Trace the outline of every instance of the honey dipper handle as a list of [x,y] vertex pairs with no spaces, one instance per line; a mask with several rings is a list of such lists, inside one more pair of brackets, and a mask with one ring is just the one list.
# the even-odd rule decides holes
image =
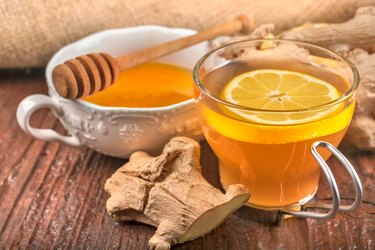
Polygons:
[[228,22],[202,31],[196,34],[160,44],[149,48],[138,51],[122,56],[115,58],[120,70],[123,70],[158,58],[177,51],[198,43],[201,42],[212,39],[218,36],[232,34],[236,32],[240,32],[247,33],[255,27],[254,21],[245,15],[240,15],[233,20]]

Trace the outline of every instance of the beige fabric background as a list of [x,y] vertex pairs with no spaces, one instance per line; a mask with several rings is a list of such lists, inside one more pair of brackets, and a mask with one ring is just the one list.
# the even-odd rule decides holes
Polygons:
[[146,24],[154,24],[175,27],[185,27],[199,30],[228,20],[241,13],[252,14],[256,17],[258,23],[276,23],[276,28],[280,30],[309,21],[320,22],[338,22],[343,21],[351,17],[357,7],[368,5],[375,5],[375,0],[266,0],[260,1],[250,0],[131,0],[35,0],[0,0],[0,68],[38,67],[45,66],[52,54],[64,45],[76,40],[91,33],[106,29],[132,26]]

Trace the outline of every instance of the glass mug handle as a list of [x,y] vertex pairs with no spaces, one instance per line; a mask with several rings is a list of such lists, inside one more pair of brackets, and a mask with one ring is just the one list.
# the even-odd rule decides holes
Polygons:
[[36,94],[27,97],[21,101],[17,109],[17,120],[22,129],[27,133],[38,139],[49,141],[59,141],[71,146],[82,146],[79,140],[75,135],[65,136],[60,134],[53,130],[49,129],[45,129],[35,128],[30,125],[30,118],[33,113],[37,110],[43,108],[48,108],[52,110],[57,117],[62,116],[62,111],[60,106],[51,98],[45,95],[40,94]]
[[[360,204],[362,200],[363,192],[362,186],[359,178],[355,170],[351,164],[343,154],[334,146],[327,142],[322,141],[318,141],[313,144],[311,150],[313,156],[320,166],[324,174],[328,181],[332,194],[333,200],[332,204],[315,203],[313,202],[302,205],[302,211],[283,210],[281,214],[291,215],[297,217],[320,219],[327,219],[331,218],[339,211],[352,211],[356,209]],[[336,181],[329,167],[317,150],[318,147],[324,147],[334,155],[341,163],[345,168],[350,175],[354,183],[355,191],[356,194],[354,202],[350,205],[340,205],[340,196]],[[303,211],[305,208],[309,208],[330,209],[330,211],[326,213],[313,212]]]

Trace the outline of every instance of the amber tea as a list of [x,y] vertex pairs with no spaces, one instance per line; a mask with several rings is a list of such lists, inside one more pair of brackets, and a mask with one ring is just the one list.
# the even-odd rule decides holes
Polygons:
[[[310,150],[313,142],[323,140],[337,146],[342,139],[350,122],[354,108],[353,97],[341,101],[351,87],[350,80],[339,74],[331,67],[342,67],[333,59],[324,59],[310,56],[311,63],[293,57],[280,60],[268,57],[249,60],[234,60],[211,68],[203,63],[199,72],[195,76],[197,83],[196,95],[198,112],[205,137],[219,159],[219,169],[221,181],[224,188],[232,184],[241,183],[247,187],[251,194],[248,204],[254,207],[265,209],[279,209],[298,204],[302,204],[311,199],[317,190],[321,168],[314,160]],[[327,152],[321,152],[325,160],[331,155]],[[318,62],[325,62],[320,66]]]

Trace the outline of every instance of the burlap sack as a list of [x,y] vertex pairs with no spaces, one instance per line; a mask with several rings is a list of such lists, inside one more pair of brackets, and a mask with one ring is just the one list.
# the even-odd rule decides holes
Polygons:
[[308,21],[319,22],[338,22],[343,21],[351,17],[357,7],[368,5],[375,5],[375,0],[265,0],[261,1],[239,0],[149,0],[50,0],[46,1],[34,0],[20,0],[15,1],[1,0],[0,5],[0,25],[1,29],[0,46],[0,68],[33,67],[45,66],[52,54],[64,45],[76,40],[91,33],[106,29],[132,26],[146,24],[154,24],[175,27],[185,27],[199,30],[228,20],[241,13],[253,14],[259,24],[264,23],[274,23],[279,31]]

